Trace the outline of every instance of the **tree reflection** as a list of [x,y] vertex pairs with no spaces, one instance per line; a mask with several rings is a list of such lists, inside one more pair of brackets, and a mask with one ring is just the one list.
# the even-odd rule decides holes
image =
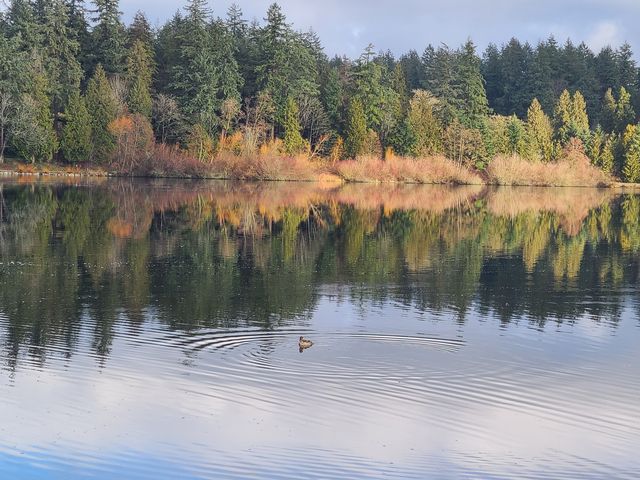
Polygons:
[[616,196],[609,190],[571,189],[484,189],[480,187],[430,187],[352,186],[325,188],[317,185],[110,181],[95,185],[0,184],[0,315],[7,317],[1,337],[11,369],[22,355],[43,363],[52,347],[72,357],[82,328],[91,333],[93,354],[106,361],[117,327],[140,333],[147,321],[159,321],[176,330],[224,327],[255,326],[266,329],[301,322],[316,307],[321,286],[334,285],[355,301],[398,301],[424,311],[451,311],[464,323],[472,306],[484,315],[495,314],[506,326],[515,318],[526,318],[543,328],[546,322],[572,321],[584,315],[617,322],[628,290],[636,286],[640,243],[640,196]]

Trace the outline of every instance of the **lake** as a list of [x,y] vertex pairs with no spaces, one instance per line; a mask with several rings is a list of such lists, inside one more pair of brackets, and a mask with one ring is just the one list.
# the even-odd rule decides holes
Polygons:
[[[82,180],[72,178],[61,181],[0,180],[0,199],[0,479],[135,478],[478,478],[639,478],[640,472],[640,307],[638,289],[640,266],[640,196],[618,194],[614,190],[292,184],[280,183],[250,184],[194,181]],[[299,336],[313,340],[313,347],[299,351]]]

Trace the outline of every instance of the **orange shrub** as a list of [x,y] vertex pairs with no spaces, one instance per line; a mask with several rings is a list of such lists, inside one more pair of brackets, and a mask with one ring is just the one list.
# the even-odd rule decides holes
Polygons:
[[356,182],[397,182],[435,184],[479,184],[483,182],[476,173],[442,156],[419,158],[398,157],[392,154],[385,161],[375,157],[360,157],[355,160],[349,160],[336,163],[333,168],[335,174],[347,181]]
[[109,131],[116,139],[116,150],[113,158],[112,165],[120,171],[126,173],[134,173],[138,171],[141,166],[145,165],[148,158],[153,151],[154,141],[153,131],[149,120],[145,117],[139,114],[120,116],[111,122],[108,127]]

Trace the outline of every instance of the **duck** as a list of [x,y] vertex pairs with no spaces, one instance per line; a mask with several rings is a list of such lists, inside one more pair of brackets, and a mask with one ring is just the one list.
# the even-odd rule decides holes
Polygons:
[[301,353],[304,349],[311,348],[309,347],[313,346],[313,342],[311,340],[307,339],[306,339],[302,336],[300,336],[299,341],[299,348]]

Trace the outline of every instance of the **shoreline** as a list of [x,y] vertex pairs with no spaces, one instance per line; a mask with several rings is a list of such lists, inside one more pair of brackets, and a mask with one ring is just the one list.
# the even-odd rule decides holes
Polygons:
[[0,177],[11,178],[29,177],[64,178],[115,178],[150,179],[197,180],[210,180],[266,183],[276,182],[287,183],[340,184],[392,185],[430,185],[453,186],[469,186],[478,185],[488,187],[529,187],[552,188],[592,188],[622,190],[640,191],[640,183],[628,183],[614,180],[608,185],[544,185],[530,183],[502,184],[483,179],[479,182],[426,182],[399,180],[382,181],[378,180],[356,179],[348,180],[332,173],[322,172],[317,174],[316,178],[308,179],[277,178],[269,179],[238,178],[230,176],[210,175],[129,174],[105,170],[99,167],[81,167],[52,164],[38,165],[15,163],[0,164]]

